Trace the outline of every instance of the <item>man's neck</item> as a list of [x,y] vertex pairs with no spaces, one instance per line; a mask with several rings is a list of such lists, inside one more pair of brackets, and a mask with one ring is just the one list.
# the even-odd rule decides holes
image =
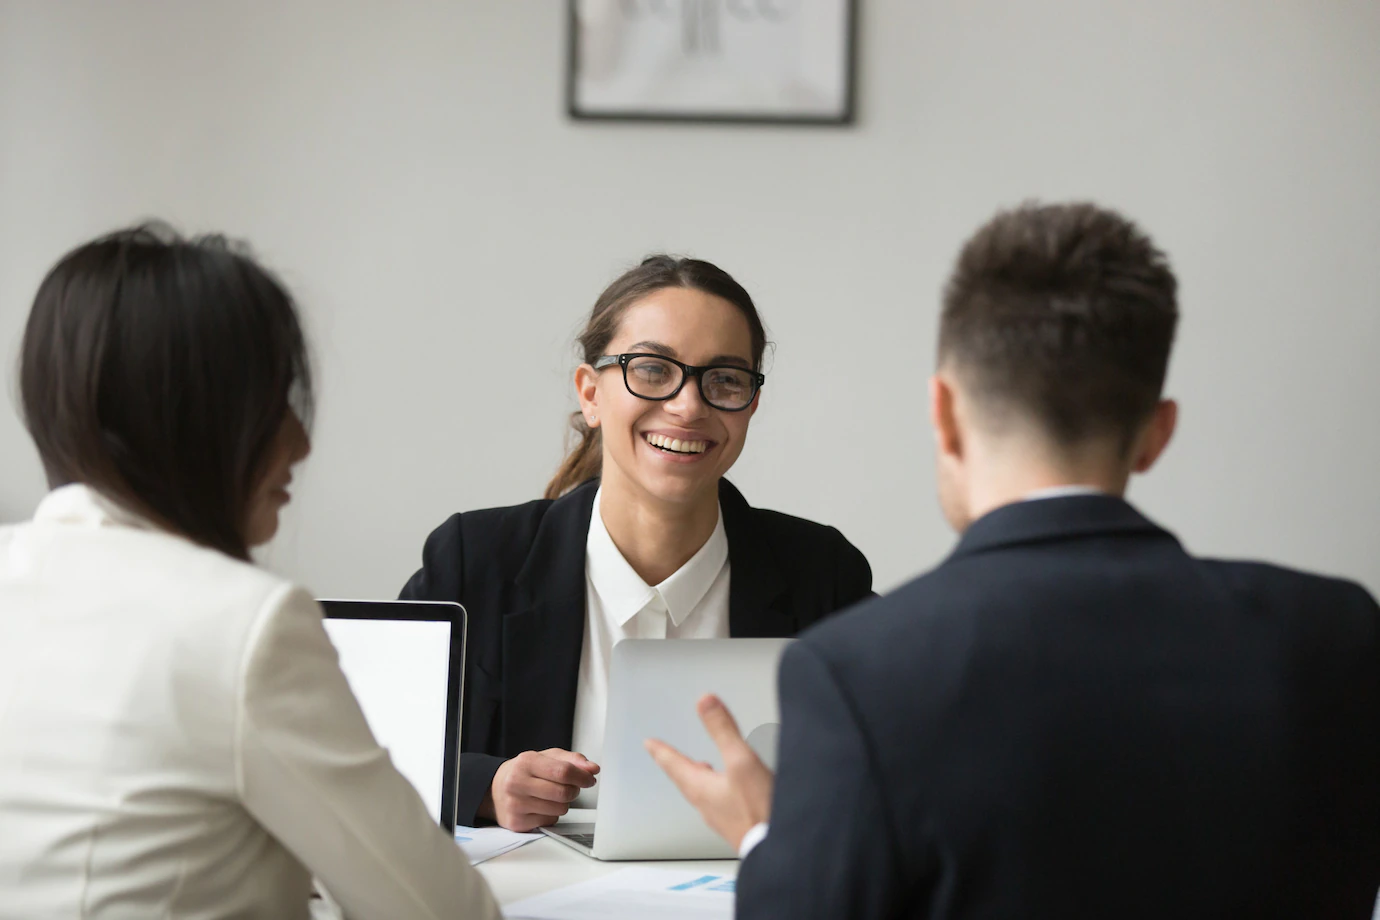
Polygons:
[[717,489],[706,490],[705,494],[687,503],[670,503],[658,501],[619,473],[605,474],[601,484],[600,515],[612,541],[629,564],[647,585],[655,586],[666,580],[694,556],[708,541],[717,526],[719,513]]
[[977,520],[992,510],[1050,490],[1073,488],[1091,489],[1114,496],[1124,496],[1130,473],[1119,468],[1109,468],[1107,464],[1064,465],[1032,464],[1023,467],[990,468],[977,472],[969,483],[968,504],[970,520]]

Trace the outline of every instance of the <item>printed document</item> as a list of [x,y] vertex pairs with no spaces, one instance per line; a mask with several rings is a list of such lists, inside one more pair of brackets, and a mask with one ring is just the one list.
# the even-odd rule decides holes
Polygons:
[[587,882],[563,888],[510,905],[503,911],[509,920],[733,920],[735,877],[710,873],[640,867],[624,869]]
[[455,831],[455,841],[467,855],[472,866],[509,852],[543,837],[541,833],[518,833],[498,826],[477,828],[458,826]]

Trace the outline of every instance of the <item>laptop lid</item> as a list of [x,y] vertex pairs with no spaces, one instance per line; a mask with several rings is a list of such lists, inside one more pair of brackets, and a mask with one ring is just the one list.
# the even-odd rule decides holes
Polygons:
[[737,853],[711,830],[646,752],[643,743],[648,736],[660,738],[694,759],[722,768],[722,757],[697,716],[696,703],[706,693],[718,694],[733,714],[748,743],[769,766],[775,767],[779,720],[777,677],[781,656],[791,639],[629,640],[620,641],[612,651],[607,717],[593,853],[598,859],[732,859]]
[[467,614],[458,603],[409,601],[361,601],[321,599],[326,629],[338,652],[342,669],[379,744],[388,749],[394,765],[417,789],[429,811],[442,827],[453,832],[459,773],[458,761]]

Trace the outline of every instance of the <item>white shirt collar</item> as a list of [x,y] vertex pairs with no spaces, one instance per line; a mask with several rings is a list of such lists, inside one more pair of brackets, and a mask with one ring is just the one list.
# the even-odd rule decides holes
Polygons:
[[153,524],[82,483],[73,483],[56,488],[43,498],[35,511],[34,518],[35,523],[56,523],[91,527],[114,526],[124,526],[142,529],[158,529]]
[[587,575],[607,613],[615,623],[624,625],[658,597],[665,605],[673,625],[680,626],[708,592],[728,559],[728,544],[721,511],[713,532],[707,541],[681,568],[655,587],[647,585],[626,560],[612,540],[601,519],[601,491],[595,497],[587,541]]
[[1024,495],[1021,501],[1030,501],[1086,495],[1103,495],[1108,494],[1095,487],[1084,485],[1061,485],[1034,490]]

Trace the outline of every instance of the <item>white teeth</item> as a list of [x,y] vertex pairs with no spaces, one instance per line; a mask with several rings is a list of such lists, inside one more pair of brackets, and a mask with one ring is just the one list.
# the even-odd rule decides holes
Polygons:
[[644,436],[648,443],[663,450],[679,453],[703,453],[709,445],[705,441],[676,439],[653,433],[649,433]]

